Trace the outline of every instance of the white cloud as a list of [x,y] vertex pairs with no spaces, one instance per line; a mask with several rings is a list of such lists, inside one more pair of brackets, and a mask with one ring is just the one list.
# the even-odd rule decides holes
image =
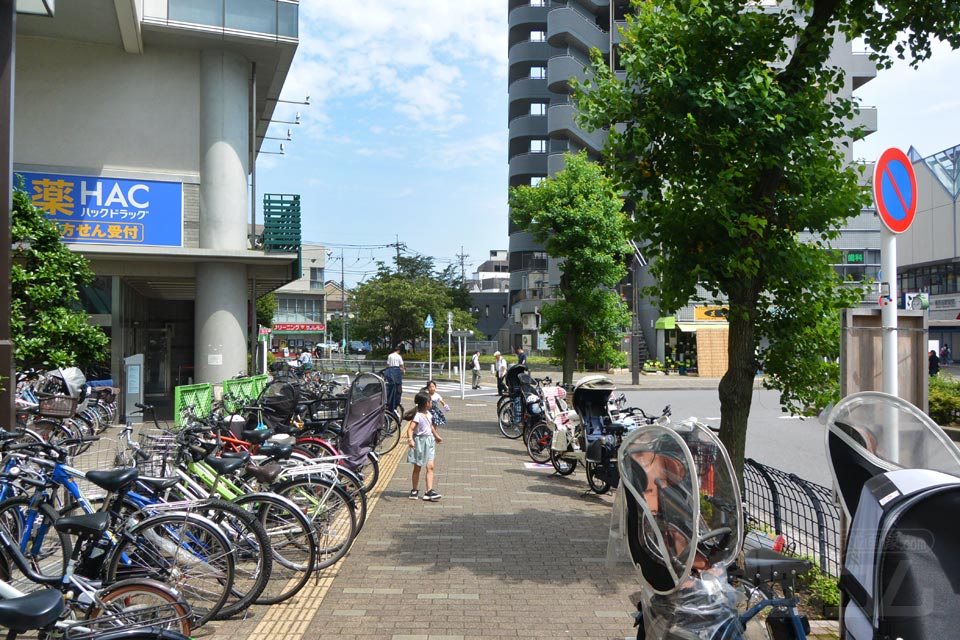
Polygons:
[[[332,101],[372,96],[384,102],[388,109],[419,129],[446,130],[464,123],[462,94],[467,86],[461,68],[472,67],[488,76],[493,74],[506,81],[507,0],[476,0],[472,3],[449,0],[353,0],[345,3],[308,2],[300,5],[300,46],[284,88],[284,96],[311,95],[311,111],[323,115]],[[309,125],[311,136],[322,136],[329,123]]]

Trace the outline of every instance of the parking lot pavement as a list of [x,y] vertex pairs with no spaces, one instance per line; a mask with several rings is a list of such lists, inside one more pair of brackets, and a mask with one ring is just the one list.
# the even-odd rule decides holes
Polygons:
[[384,458],[381,477],[364,529],[340,565],[287,604],[254,608],[245,620],[219,622],[215,628],[199,630],[198,636],[227,640],[313,640],[322,638],[410,640],[493,638],[635,638],[630,594],[638,590],[637,574],[628,565],[608,566],[605,560],[612,497],[590,494],[582,470],[566,478],[553,474],[552,469],[532,468],[521,442],[503,439],[495,423],[495,397],[468,398],[465,402],[449,396],[448,424],[440,432],[445,441],[437,447],[436,488],[444,497],[433,503],[409,499],[411,465],[406,463],[402,445]]

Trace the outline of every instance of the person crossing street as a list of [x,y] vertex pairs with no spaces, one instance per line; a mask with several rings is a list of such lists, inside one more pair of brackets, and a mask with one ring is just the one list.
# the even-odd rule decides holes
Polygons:
[[481,370],[480,369],[480,352],[479,350],[474,353],[471,361],[472,377],[472,389],[480,389]]

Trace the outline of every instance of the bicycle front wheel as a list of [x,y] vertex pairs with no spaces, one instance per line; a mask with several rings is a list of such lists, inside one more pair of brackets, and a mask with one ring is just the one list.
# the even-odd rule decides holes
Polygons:
[[348,494],[338,485],[316,477],[308,476],[288,480],[273,488],[274,492],[293,501],[312,523],[316,536],[318,547],[318,560],[316,568],[321,569],[331,566],[338,561],[347,553],[356,533],[356,521],[352,502]]
[[381,456],[392,451],[399,444],[401,437],[400,418],[394,411],[386,410],[384,412],[383,424],[378,432],[375,448],[376,453]]
[[[0,522],[11,534],[34,571],[45,577],[59,577],[63,575],[73,548],[72,539],[68,535],[57,531],[53,525],[60,515],[53,506],[45,502],[39,503],[35,509],[31,505],[31,498],[27,496],[16,496],[0,502]],[[26,580],[25,576],[16,571],[15,576]],[[9,563],[12,571],[15,564]],[[19,588],[23,585],[14,583]]]
[[271,577],[265,589],[257,599],[255,604],[275,604],[286,600],[295,595],[305,586],[317,563],[317,551],[316,536],[310,521],[293,502],[273,493],[256,493],[245,495],[235,500],[235,504],[251,512],[263,526],[270,539],[273,563]]
[[130,578],[152,578],[175,587],[191,608],[194,616],[194,626],[198,627],[212,619],[226,603],[230,597],[235,575],[235,557],[233,548],[226,536],[216,524],[199,515],[182,512],[174,512],[152,516],[132,526],[114,548],[107,566],[106,577],[108,581]]
[[505,403],[498,411],[498,422],[501,433],[508,439],[519,439],[523,434],[522,423],[516,422],[512,403]]
[[535,463],[544,464],[550,462],[552,433],[549,428],[546,422],[540,422],[533,426],[527,434],[526,443],[527,452],[530,457]]
[[173,630],[188,636],[191,631],[191,611],[188,605],[179,599],[175,593],[164,584],[151,580],[126,580],[112,584],[98,593],[92,606],[88,611],[86,619],[97,621],[95,625],[98,630],[110,630],[110,627],[123,628],[138,628],[149,627]]
[[254,515],[238,505],[222,500],[207,500],[199,509],[200,513],[218,525],[227,536],[234,549],[235,577],[230,596],[226,603],[213,619],[228,618],[242,612],[257,600],[264,590],[271,577],[273,565],[273,553],[271,547],[271,540],[263,525]]

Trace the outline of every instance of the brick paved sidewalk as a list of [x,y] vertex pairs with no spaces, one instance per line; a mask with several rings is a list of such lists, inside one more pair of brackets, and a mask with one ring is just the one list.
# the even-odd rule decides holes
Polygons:
[[491,638],[633,638],[630,594],[638,590],[638,577],[626,564],[613,570],[604,563],[612,497],[591,494],[581,469],[569,477],[556,476],[551,469],[530,469],[522,442],[504,439],[495,425],[495,396],[483,398],[447,399],[452,408],[437,451],[437,489],[445,496],[437,503],[409,500],[411,465],[406,463],[402,444],[383,461],[383,473],[364,530],[340,565],[287,604],[253,608],[245,620],[230,620],[199,630],[198,636],[218,640],[313,640],[318,638],[416,640]]

